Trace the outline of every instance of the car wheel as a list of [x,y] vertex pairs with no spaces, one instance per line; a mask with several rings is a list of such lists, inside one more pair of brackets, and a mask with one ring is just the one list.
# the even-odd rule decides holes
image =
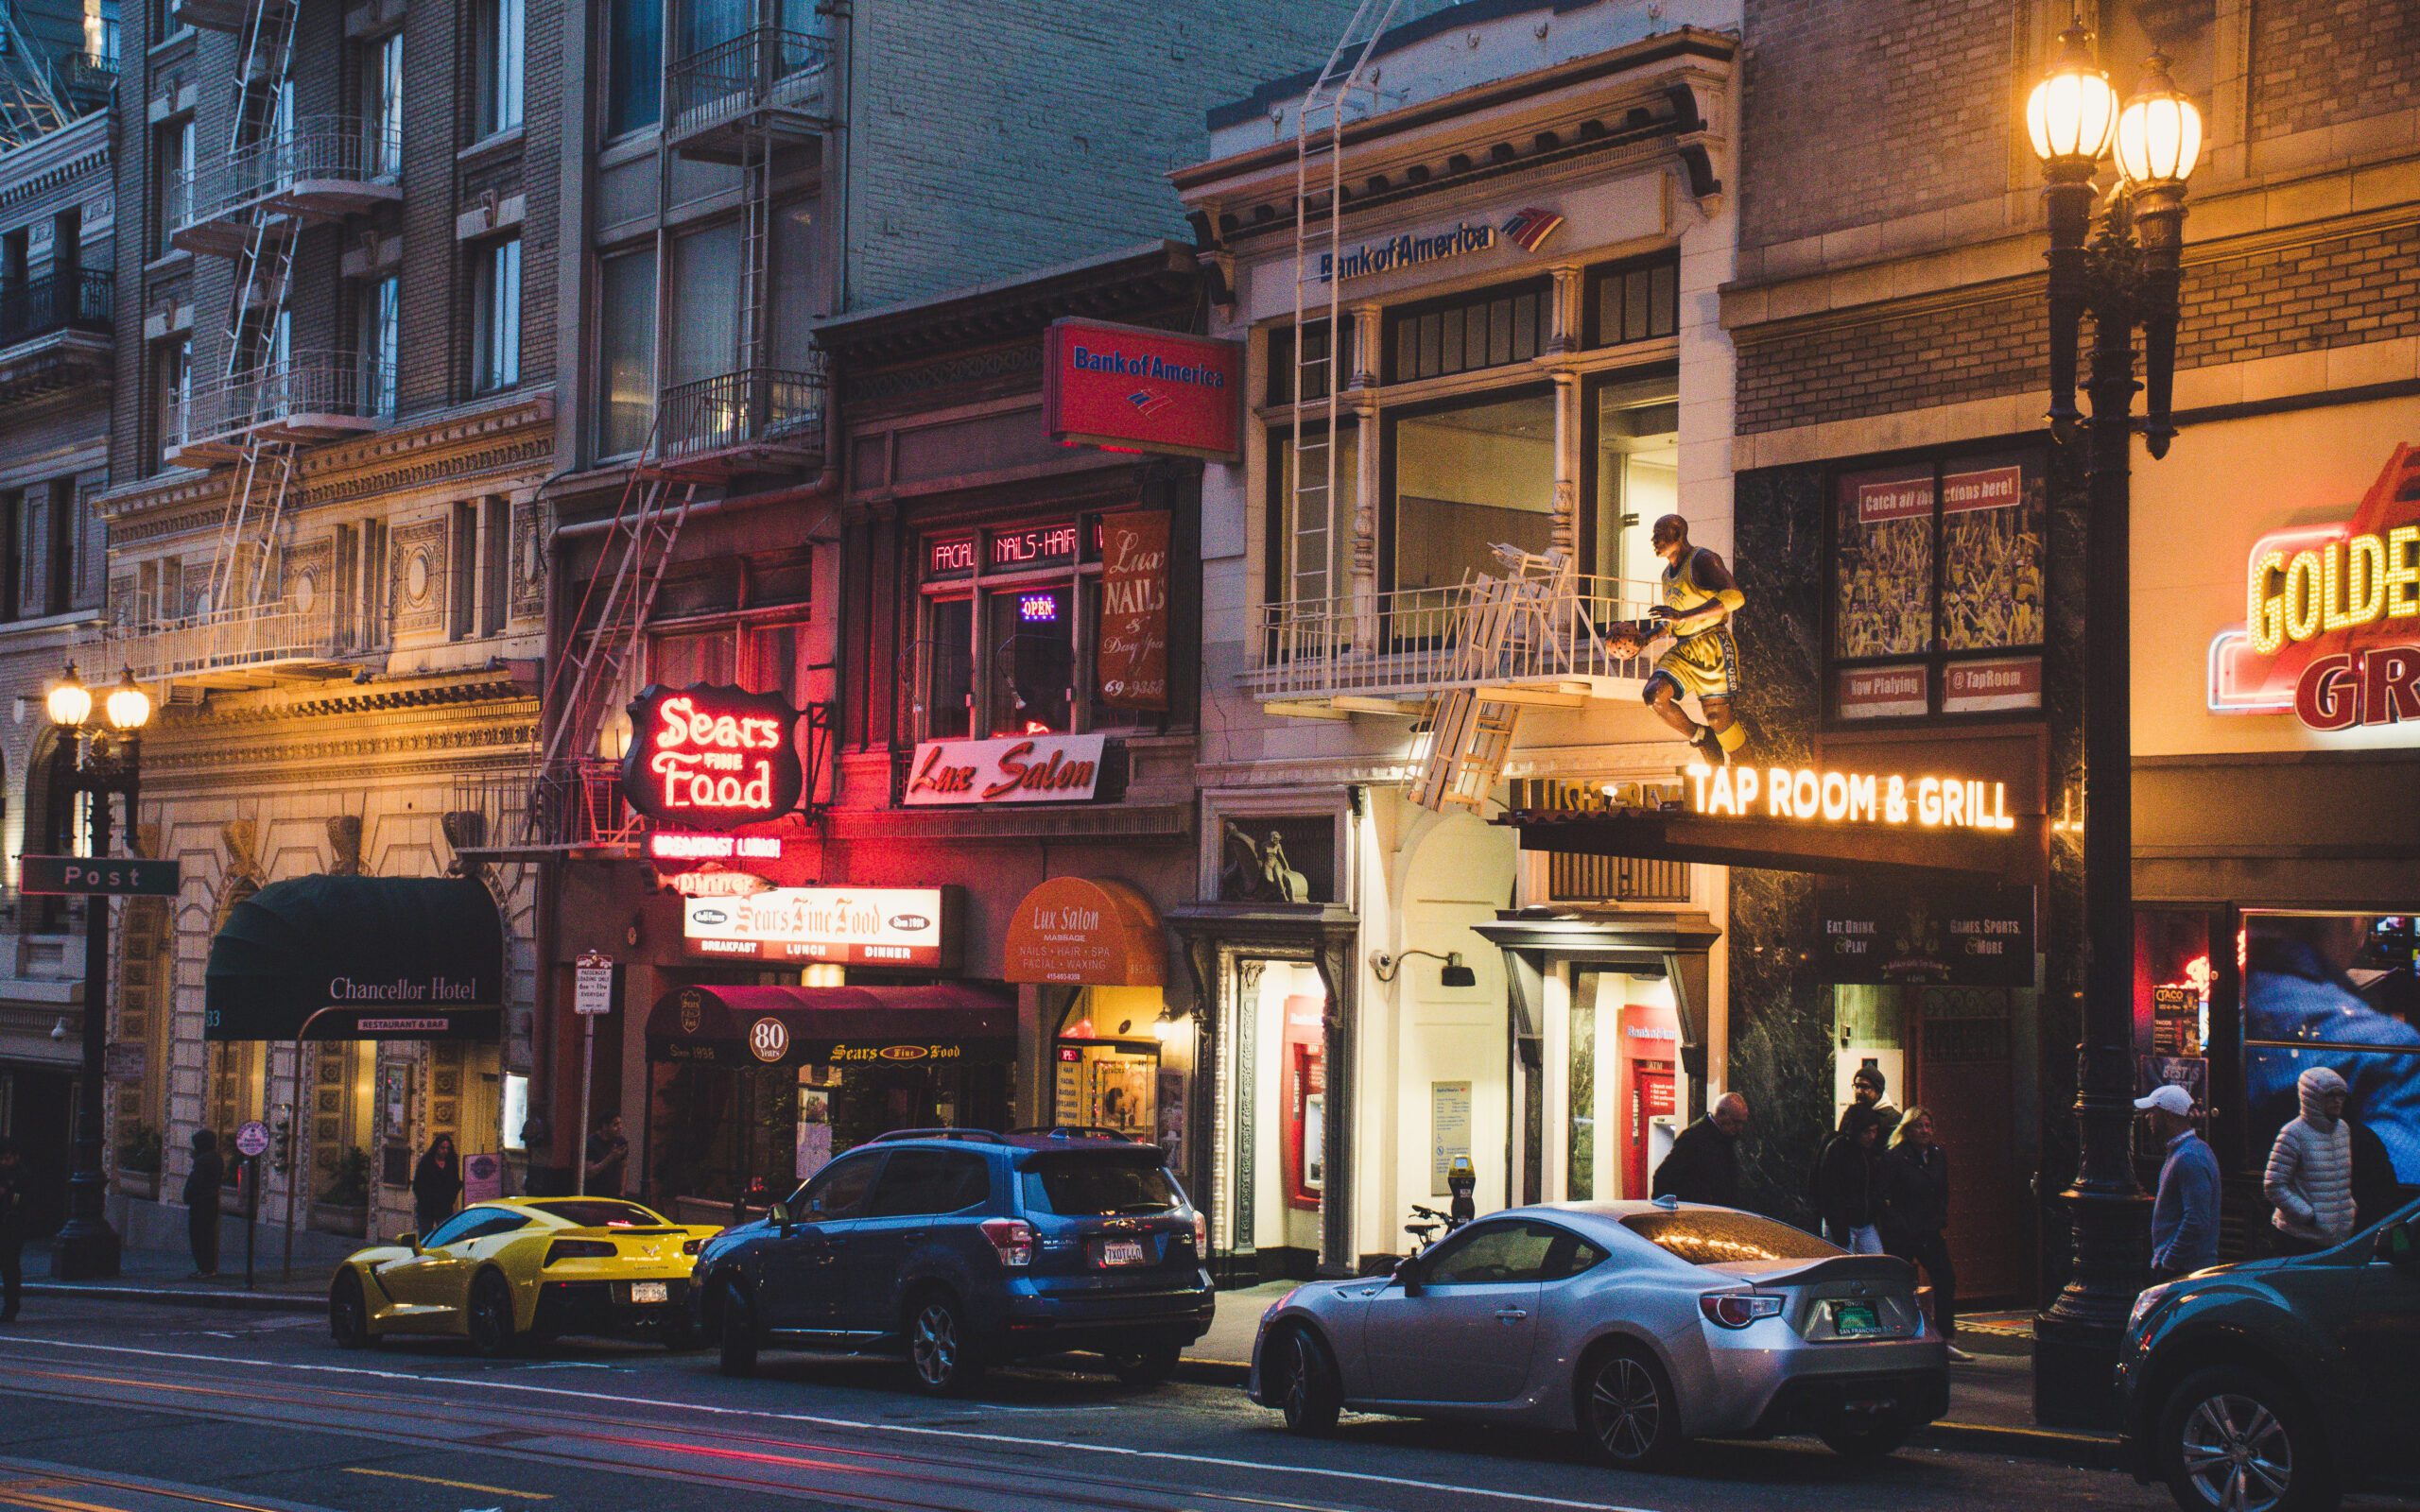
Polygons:
[[1123,1383],[1132,1386],[1152,1385],[1166,1381],[1174,1373],[1181,1357],[1181,1348],[1173,1343],[1162,1343],[1138,1350],[1111,1353],[1108,1358],[1116,1379]]
[[911,1304],[907,1329],[912,1383],[919,1391],[929,1396],[953,1396],[970,1389],[981,1373],[981,1364],[959,1302],[946,1292],[928,1292]]
[[502,1275],[490,1270],[478,1276],[471,1288],[465,1323],[470,1341],[479,1354],[493,1359],[512,1353],[520,1340],[516,1331],[511,1288]]
[[330,1335],[340,1349],[354,1349],[372,1345],[377,1341],[371,1330],[365,1293],[358,1274],[349,1268],[338,1273],[331,1288],[329,1306]]
[[2195,1372],[2171,1391],[2160,1416],[2157,1447],[2159,1467],[2176,1503],[2187,1512],[2324,1512],[2339,1501],[2317,1428],[2301,1405],[2270,1378],[2240,1366],[2220,1366]]
[[1894,1418],[1861,1422],[1854,1425],[1841,1424],[1818,1430],[1818,1437],[1836,1454],[1855,1462],[1869,1462],[1886,1457],[1904,1446],[1913,1431],[1913,1423]]
[[1293,1326],[1274,1347],[1273,1360],[1282,1375],[1280,1402],[1288,1430],[1304,1435],[1322,1435],[1334,1431],[1341,1409],[1341,1385],[1335,1366],[1319,1336],[1306,1327]]
[[1651,1359],[1634,1348],[1622,1347],[1604,1352],[1582,1374],[1581,1419],[1592,1451],[1604,1462],[1625,1469],[1650,1469],[1668,1462],[1682,1443],[1676,1400],[1664,1374]]
[[720,1307],[719,1368],[727,1376],[749,1378],[756,1373],[760,1339],[751,1297],[738,1282],[726,1283]]

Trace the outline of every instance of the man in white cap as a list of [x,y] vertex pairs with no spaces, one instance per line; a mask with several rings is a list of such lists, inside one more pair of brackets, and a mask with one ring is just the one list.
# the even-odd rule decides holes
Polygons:
[[2145,1111],[2166,1150],[2152,1215],[2152,1272],[2156,1282],[2218,1264],[2221,1174],[2214,1153],[2194,1128],[2195,1100],[2184,1087],[2166,1083],[2134,1103],[2136,1108]]

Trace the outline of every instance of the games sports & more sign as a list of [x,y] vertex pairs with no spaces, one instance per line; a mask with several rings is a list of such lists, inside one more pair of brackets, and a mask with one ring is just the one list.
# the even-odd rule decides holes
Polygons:
[[631,741],[621,766],[624,797],[634,810],[663,824],[722,831],[776,818],[799,805],[804,773],[795,741],[798,712],[778,695],[749,693],[729,685],[692,684],[676,690],[650,684],[631,705]]

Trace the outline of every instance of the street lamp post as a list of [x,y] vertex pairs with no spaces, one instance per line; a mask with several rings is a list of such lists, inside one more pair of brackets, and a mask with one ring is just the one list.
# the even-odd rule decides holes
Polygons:
[[[2078,1076],[2079,1162],[2074,1181],[2061,1195],[2072,1212],[2072,1261],[2066,1288],[2035,1320],[2035,1413],[2043,1422],[2098,1425],[2115,1418],[2115,1369],[2131,1304],[2148,1277],[2148,1211],[2131,1165],[2134,1065],[2129,516],[2132,407],[2138,387],[2147,395],[2141,432],[2152,458],[2169,450],[2184,187],[2201,149],[2201,117],[2153,55],[2139,91],[2119,107],[2079,24],[2063,34],[2061,54],[2028,102],[2028,129],[2047,174],[2051,427],[2062,447],[2076,444],[2079,326],[2086,314],[2094,320],[2088,418],[2082,425],[2088,466],[2084,633],[2089,658],[2083,700],[2088,799],[2083,840],[2085,971]],[[2120,176],[2105,198],[2094,188],[2094,175],[2114,147]],[[2143,330],[2144,380],[2135,379],[2135,332]]]
[[[102,1162],[104,1058],[107,1035],[108,897],[93,896],[86,900],[86,951],[79,1093],[75,1130],[67,1220],[58,1234],[53,1256],[53,1277],[64,1280],[112,1277],[120,1272],[120,1239],[106,1219]],[[112,796],[124,794],[130,831],[137,799],[141,730],[150,718],[151,701],[129,670],[103,701],[103,722],[93,721],[94,698],[71,662],[45,700],[51,721],[78,744],[74,791],[87,796],[88,854],[96,858],[107,855],[112,842]]]

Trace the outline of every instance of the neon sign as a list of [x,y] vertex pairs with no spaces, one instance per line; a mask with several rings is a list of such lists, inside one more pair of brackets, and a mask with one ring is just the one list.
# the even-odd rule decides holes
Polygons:
[[2006,810],[2005,783],[1970,779],[1828,771],[1810,768],[1737,766],[1712,767],[1695,763],[1688,767],[1691,809],[1700,815],[2000,832],[2014,830],[2015,821]]
[[1056,624],[1060,618],[1060,606],[1056,594],[1045,592],[1019,595],[1018,613],[1020,622],[1029,624]]
[[[662,823],[723,831],[777,817],[798,805],[804,773],[794,739],[798,713],[777,695],[747,693],[731,686],[695,684],[675,691],[651,684],[629,706],[634,737],[622,765],[623,794],[633,809]],[[665,839],[678,849],[679,836]]]
[[768,888],[741,897],[688,897],[683,903],[683,948],[691,956],[797,962],[831,962],[907,968],[945,968],[957,964],[956,898],[946,888]]
[[646,836],[645,850],[650,860],[725,862],[736,860],[780,860],[785,854],[783,838],[778,835],[736,835],[726,833],[694,833],[657,830]]

